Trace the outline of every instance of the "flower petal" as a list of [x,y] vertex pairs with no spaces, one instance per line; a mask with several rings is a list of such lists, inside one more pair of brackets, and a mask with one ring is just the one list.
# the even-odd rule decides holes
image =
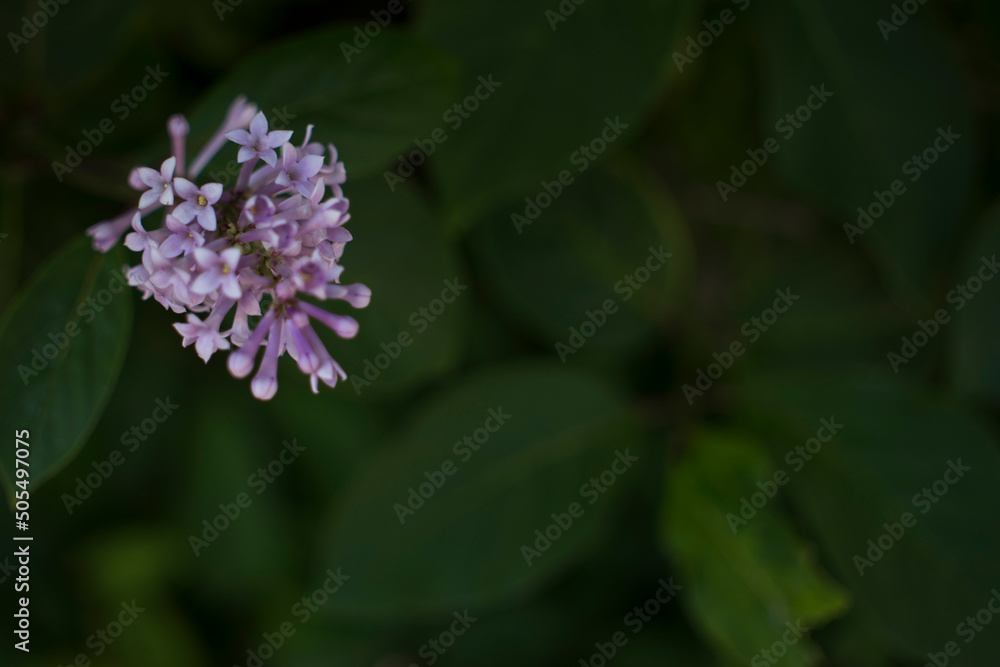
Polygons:
[[176,157],[172,156],[162,163],[160,173],[164,181],[170,181],[173,177],[176,165]]
[[276,130],[268,134],[267,141],[268,146],[273,149],[281,146],[290,140],[293,134],[293,131],[282,131]]
[[217,203],[223,191],[223,186],[219,183],[208,183],[201,188],[201,192],[211,204]]
[[139,208],[145,208],[159,201],[161,194],[155,189],[151,189],[144,192],[141,196],[139,202]]
[[272,167],[275,167],[277,162],[277,153],[271,148],[269,148],[264,150],[259,153],[259,157],[267,164]]
[[258,111],[251,121],[250,124],[250,133],[255,137],[266,135],[268,131],[268,123],[266,117],[262,111]]
[[210,207],[204,207],[197,215],[198,222],[201,227],[207,231],[215,231],[217,228],[217,221],[214,209]]
[[233,142],[244,146],[250,143],[252,139],[251,135],[246,129],[237,129],[226,133],[224,137]]
[[178,177],[174,179],[173,187],[177,194],[182,198],[186,200],[194,199],[201,193],[195,184],[184,178]]

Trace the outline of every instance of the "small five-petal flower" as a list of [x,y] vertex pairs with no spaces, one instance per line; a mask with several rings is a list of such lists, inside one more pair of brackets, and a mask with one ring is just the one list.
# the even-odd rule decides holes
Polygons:
[[274,149],[286,143],[292,137],[293,131],[281,131],[277,130],[268,132],[268,122],[263,112],[258,112],[251,121],[249,130],[239,129],[228,132],[226,138],[241,146],[237,158],[239,163],[247,162],[256,156],[272,167],[276,166],[277,154]]
[[174,182],[174,188],[177,194],[186,201],[176,207],[173,214],[180,222],[186,224],[197,217],[198,224],[207,231],[214,231],[217,227],[216,213],[212,205],[219,201],[223,191],[223,186],[219,183],[209,183],[200,188],[186,179],[177,176]]
[[167,214],[165,218],[165,226],[172,234],[161,243],[160,250],[164,257],[169,258],[176,257],[181,254],[188,255],[205,243],[204,237],[198,230],[183,223],[173,215]]
[[218,253],[203,247],[195,248],[193,252],[196,264],[203,271],[195,280],[190,289],[200,294],[208,294],[220,288],[224,295],[232,299],[239,299],[243,292],[238,279],[237,271],[242,252],[239,247],[230,247]]
[[187,323],[174,323],[174,327],[183,337],[182,346],[186,347],[193,343],[200,358],[207,363],[213,353],[218,350],[230,350],[230,343],[218,329],[218,324],[210,322],[211,317],[203,323],[196,315],[189,313],[187,317]]
[[309,198],[312,194],[316,184],[310,180],[318,174],[324,163],[324,159],[322,155],[308,154],[300,157],[297,149],[289,143],[285,143],[282,148],[282,171],[275,177],[275,183],[282,186],[293,186],[300,195]]
[[157,202],[167,206],[172,205],[174,200],[172,182],[176,165],[176,157],[171,157],[163,162],[159,171],[146,167],[138,167],[137,172],[138,179],[149,188],[142,194],[139,204],[139,208],[145,208]]

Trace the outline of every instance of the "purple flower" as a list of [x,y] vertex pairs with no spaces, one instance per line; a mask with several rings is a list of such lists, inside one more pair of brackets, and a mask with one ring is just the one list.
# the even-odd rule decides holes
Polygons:
[[129,226],[132,219],[138,209],[132,209],[110,220],[100,222],[90,227],[86,230],[86,234],[92,238],[95,249],[101,252],[106,252],[116,245],[125,231]]
[[227,111],[223,124],[206,144],[194,159],[191,164],[188,175],[192,178],[196,177],[201,171],[226,143],[226,134],[233,130],[247,127],[257,112],[257,108],[254,104],[248,103],[245,97],[241,95],[234,100]]
[[[172,116],[167,124],[173,155],[156,170],[138,166],[128,174],[128,185],[141,193],[137,208],[87,229],[97,250],[108,251],[132,225],[124,245],[142,255],[139,265],[124,268],[130,284],[171,311],[186,315],[186,322],[174,324],[185,347],[192,345],[205,362],[218,350],[230,350],[226,367],[238,379],[252,374],[261,347],[264,355],[251,383],[251,392],[259,400],[269,400],[277,393],[277,361],[287,351],[316,392],[320,382],[331,387],[348,376],[330,354],[310,322],[319,321],[344,340],[355,337],[360,326],[354,318],[331,312],[302,299],[342,301],[358,309],[368,306],[372,292],[363,284],[340,285],[341,257],[352,235],[344,226],[350,219],[348,202],[341,189],[347,174],[333,146],[310,141],[313,127],[309,125],[300,148],[290,144],[292,132],[268,131],[266,117],[241,96],[232,103],[221,126],[186,169],[188,122],[181,116]],[[228,139],[240,145],[238,159],[243,165],[234,186],[226,193],[220,183],[197,184],[198,175]],[[147,230],[151,212],[166,206],[161,227]],[[280,165],[274,148],[283,147]]]
[[140,213],[136,212],[133,217],[131,222],[131,226],[134,231],[125,236],[124,245],[131,250],[138,252],[145,251],[149,246],[149,235],[142,225]]
[[329,160],[329,164],[321,169],[320,173],[324,175],[327,182],[331,188],[335,197],[343,197],[343,193],[341,185],[346,182],[346,169],[343,162],[338,161],[338,152],[333,144],[329,144],[328,147],[330,155]]
[[176,175],[182,176],[185,168],[186,146],[186,139],[189,132],[189,125],[186,119],[182,115],[176,114],[169,118],[167,123],[168,133],[171,138],[173,156],[176,160]]
[[195,184],[183,178],[179,177],[174,180],[174,188],[178,195],[185,200],[174,210],[173,215],[185,225],[196,217],[200,226],[207,231],[215,231],[217,227],[216,215],[213,205],[219,201],[224,187],[218,183],[208,183],[199,189]]
[[282,351],[282,327],[280,318],[275,318],[269,329],[265,353],[257,373],[251,382],[251,393],[260,400],[271,400],[277,391],[277,361]]
[[293,187],[304,197],[310,197],[315,187],[311,179],[318,174],[323,165],[324,158],[320,155],[307,154],[300,158],[297,149],[289,143],[282,145],[282,160],[281,171],[274,180],[275,184],[287,187]]
[[160,250],[164,257],[171,258],[181,254],[188,255],[192,253],[194,249],[203,246],[205,242],[204,237],[196,228],[191,228],[172,215],[168,213],[165,218],[165,226],[172,234],[161,243]]
[[224,250],[219,254],[203,247],[195,248],[193,252],[196,264],[203,271],[195,280],[190,289],[198,293],[207,294],[213,292],[221,287],[223,294],[231,299],[239,299],[242,292],[237,272],[242,253],[240,247],[231,247]]
[[163,162],[159,172],[146,167],[139,167],[137,173],[139,180],[149,188],[141,197],[139,203],[139,208],[145,208],[158,201],[162,204],[168,206],[173,204],[174,198],[174,193],[171,185],[177,160],[174,156]]
[[255,157],[259,158],[272,167],[276,165],[277,155],[274,149],[286,143],[292,137],[293,131],[274,131],[268,132],[268,122],[263,112],[258,112],[251,121],[249,130],[239,129],[228,132],[225,136],[231,141],[241,146],[237,157],[238,163],[244,163]]
[[200,358],[207,363],[212,354],[218,350],[230,350],[230,343],[218,329],[218,324],[212,321],[212,315],[203,322],[196,315],[188,313],[186,324],[176,323],[172,326],[182,335],[182,346],[186,347],[193,343]]

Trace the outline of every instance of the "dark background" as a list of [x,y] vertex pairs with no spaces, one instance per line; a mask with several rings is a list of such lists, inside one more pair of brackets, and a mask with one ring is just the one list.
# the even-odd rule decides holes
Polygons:
[[[43,11],[37,0],[0,6],[0,408],[2,465],[10,493],[15,429],[31,430],[31,656],[13,651],[13,542],[0,547],[4,665],[68,665],[80,654],[98,665],[243,665],[287,621],[294,630],[265,665],[603,665],[669,665],[995,666],[1000,655],[1000,623],[986,605],[1000,587],[997,404],[1000,399],[1000,286],[988,266],[1000,247],[998,211],[999,12],[988,0],[906,2],[789,0],[701,1],[414,0],[388,15],[389,2],[51,1],[44,27],[25,31],[25,19]],[[206,367],[170,326],[181,318],[130,291],[113,297],[53,363],[24,383],[18,370],[74,317],[75,303],[109,284],[112,268],[138,260],[120,247],[106,259],[90,250],[82,231],[132,205],[126,175],[138,163],[156,167],[169,154],[165,120],[178,111],[192,120],[192,156],[240,92],[292,129],[339,146],[352,216],[344,282],[365,282],[374,292],[356,340],[327,342],[353,379],[369,373],[314,396],[290,359],[282,360],[277,398],[260,404],[216,355]],[[435,133],[447,137],[404,184],[389,186],[385,175]],[[251,503],[196,555],[192,540],[243,492]],[[339,569],[350,579],[305,621],[294,607]],[[90,638],[134,600],[144,610],[109,647]],[[511,416],[476,452],[452,446],[484,425],[491,408]],[[456,126],[452,111],[489,76],[501,84]],[[401,524],[396,506],[430,478],[445,482]],[[293,441],[305,450],[266,485],[255,474]],[[466,611],[477,620],[441,654],[426,647]],[[630,613],[656,595],[662,580],[682,587],[640,625]],[[661,245],[672,256],[636,290],[623,286]],[[149,67],[167,74],[125,113],[118,99],[141,84]],[[624,129],[592,162],[577,152],[618,120]],[[448,281],[468,287],[432,321],[424,315]],[[95,145],[67,175],[52,167],[90,137]],[[923,169],[912,166],[948,130],[960,136]],[[202,175],[204,183],[236,156],[231,146]],[[814,441],[823,419],[843,426],[826,443]],[[578,502],[572,525],[538,536]],[[591,486],[625,452],[637,461]],[[150,420],[159,400],[178,406],[161,424]],[[778,289],[798,298],[772,320]],[[858,207],[877,213],[892,200],[860,235]],[[812,87],[833,95],[808,110]],[[156,427],[135,445],[129,431]],[[740,186],[722,197],[719,181]],[[115,130],[94,134],[107,117]]]

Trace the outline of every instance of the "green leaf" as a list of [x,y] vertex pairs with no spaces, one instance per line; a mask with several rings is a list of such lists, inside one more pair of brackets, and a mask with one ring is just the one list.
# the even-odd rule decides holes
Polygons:
[[955,279],[954,284],[945,298],[946,307],[956,318],[950,329],[950,356],[954,381],[964,392],[994,401],[1000,400],[1000,301],[1000,281],[994,282],[994,272],[991,268],[1000,252],[1000,206],[995,206],[986,219]]
[[[697,435],[686,458],[668,473],[661,532],[667,550],[680,571],[677,579],[684,587],[680,597],[693,622],[701,629],[722,658],[749,660],[784,637],[787,623],[800,624],[811,630],[844,612],[849,602],[844,590],[817,567],[808,548],[798,538],[774,499],[751,519],[740,523],[741,499],[761,492],[757,484],[771,480],[775,470],[755,442],[724,432],[708,432]],[[816,664],[817,649],[807,637],[789,646],[782,663],[798,667]]]
[[[353,577],[328,604],[349,616],[391,616],[473,609],[473,615],[535,585],[583,557],[600,532],[602,514],[613,502],[601,494],[582,495],[581,486],[610,466],[620,451],[639,456],[632,439],[631,422],[616,394],[593,376],[542,366],[487,372],[465,381],[427,403],[394,446],[383,451],[344,493],[338,505],[322,562]],[[535,547],[536,533],[553,523],[552,513],[566,513],[573,502],[584,508],[561,535],[528,564],[521,546]],[[426,498],[411,499],[421,487]]]
[[[0,372],[0,428],[9,435],[26,428],[30,433],[30,481],[33,489],[60,470],[80,450],[100,416],[117,379],[128,344],[132,310],[132,291],[118,268],[123,262],[119,251],[103,255],[92,250],[88,239],[82,236],[58,252],[47,264],[40,268],[8,308],[0,325],[0,346],[5,356]],[[13,447],[4,450],[1,470],[8,492],[15,477]]]
[[[310,465],[310,451],[324,443],[304,441],[294,432],[276,434],[267,421],[252,419],[257,405],[244,386],[234,386],[232,378],[219,373],[203,382],[201,406],[193,429],[183,499],[174,506],[177,511],[174,525],[179,526],[178,538],[186,545],[185,556],[197,564],[192,572],[195,585],[216,600],[226,599],[248,604],[262,595],[273,600],[293,588],[291,581],[295,523],[287,519],[289,511],[282,489],[294,489],[299,469]],[[295,446],[306,448],[288,463],[278,457],[287,450],[283,443],[294,441]],[[220,419],[218,415],[232,415],[232,419]]]
[[[554,180],[562,169],[572,169],[571,158],[575,151],[599,137],[608,119],[620,118],[632,134],[672,69],[670,56],[678,36],[700,4],[692,0],[661,2],[634,0],[612,4],[591,1],[580,5],[563,3],[576,9],[563,21],[550,19],[559,5],[548,0],[514,0],[473,10],[458,0],[434,0],[428,3],[419,29],[465,63],[465,78],[453,104],[477,93],[485,98],[474,111],[451,114],[455,121],[443,126],[450,137],[434,153],[445,197],[465,223],[484,206],[507,197],[540,191],[540,182]],[[479,77],[501,84],[487,97]]]
[[[498,210],[481,225],[474,236],[477,264],[486,282],[512,316],[549,344],[568,343],[573,329],[588,321],[587,311],[606,315],[607,319],[587,341],[588,350],[628,352],[670,314],[690,278],[693,254],[685,225],[672,201],[649,185],[642,174],[629,169],[593,169],[567,187],[565,192],[532,223],[513,222],[510,209]],[[640,283],[634,273],[638,270],[648,282]],[[608,299],[614,302],[610,309],[602,310]],[[659,252],[673,255],[660,260]]]
[[[307,34],[256,54],[215,87],[192,116],[192,130],[206,137],[221,123],[225,109],[237,95],[244,94],[268,115],[272,130],[280,124],[288,129],[301,130],[308,124],[316,125],[314,140],[335,144],[351,178],[376,172],[387,165],[415,139],[440,123],[440,117],[452,100],[456,76],[453,65],[438,52],[407,35],[386,29],[348,63],[337,44],[353,44],[355,37],[352,27],[340,27]],[[206,177],[237,158],[233,143],[207,170]],[[281,120],[285,113],[292,115],[285,125]],[[382,182],[387,197],[390,193],[388,186]],[[238,166],[229,177],[233,182]]]
[[361,324],[357,337],[347,342],[330,337],[329,350],[349,375],[348,386],[337,387],[345,396],[382,397],[416,386],[453,368],[460,358],[465,342],[466,322],[473,298],[453,248],[446,240],[421,197],[407,186],[390,193],[380,178],[373,177],[360,182],[349,183],[345,193],[351,200],[351,221],[348,226],[355,238],[347,247],[342,263],[346,268],[342,282],[363,282],[372,289],[372,302],[365,310],[350,312]]
[[[984,519],[1000,512],[996,489],[1000,481],[1000,457],[995,436],[962,410],[929,398],[882,372],[847,371],[822,374],[792,374],[757,379],[751,398],[752,414],[774,426],[769,441],[780,458],[816,435],[821,417],[842,424],[843,428],[808,461],[795,456],[785,462],[799,468],[787,486],[794,507],[808,523],[841,581],[850,588],[867,626],[886,649],[919,660],[953,640],[960,644],[963,664],[990,664],[1000,650],[1000,636],[986,631],[967,646],[955,626],[985,606],[1000,579],[1000,539],[993,523]],[[950,469],[959,463],[972,468],[959,477]],[[901,526],[905,512],[913,516],[915,524]],[[921,496],[937,487],[936,501]]]
[[[861,237],[854,237],[855,247],[869,246],[900,293],[912,299],[926,292],[940,270],[942,249],[952,241],[971,184],[976,130],[954,58],[939,45],[944,41],[927,22],[928,14],[917,14],[885,41],[876,23],[891,14],[891,6],[859,0],[825,3],[815,0],[783,0],[754,7],[751,12],[763,52],[765,91],[761,103],[762,138],[776,138],[781,149],[771,158],[781,177],[798,193],[816,200],[837,217],[839,223],[857,225],[859,207],[868,208],[876,199],[875,191],[886,193],[897,179],[907,190],[901,195],[887,194],[895,200]],[[939,128],[950,128],[962,136],[924,172],[904,173],[906,163],[935,144]],[[816,111],[801,111],[812,115],[796,129],[782,119],[808,102],[812,87],[834,94]],[[734,155],[734,163],[748,158]],[[846,232],[842,242],[850,243]]]

